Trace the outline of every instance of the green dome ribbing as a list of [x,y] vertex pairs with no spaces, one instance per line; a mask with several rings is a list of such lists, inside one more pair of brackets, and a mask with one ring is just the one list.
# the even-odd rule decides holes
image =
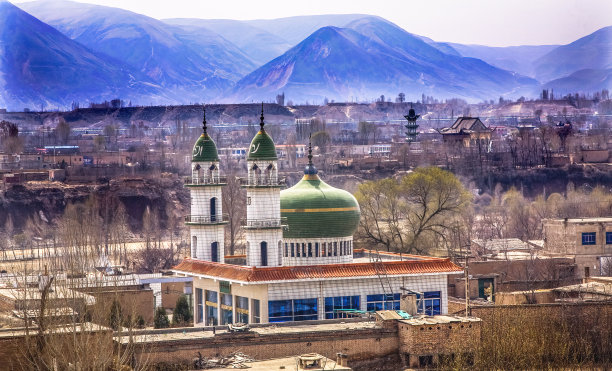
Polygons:
[[358,227],[360,215],[359,206],[356,199],[349,192],[332,187],[324,182],[316,175],[305,175],[303,179],[294,186],[281,192],[280,200],[281,206],[281,216],[287,218],[288,228],[283,231],[283,238],[332,238],[352,236]]

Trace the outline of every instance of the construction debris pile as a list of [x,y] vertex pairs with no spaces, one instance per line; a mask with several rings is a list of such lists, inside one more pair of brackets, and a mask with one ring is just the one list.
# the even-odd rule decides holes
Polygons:
[[193,359],[194,369],[199,370],[207,369],[226,368],[242,369],[249,368],[245,363],[255,361],[252,358],[240,352],[234,352],[229,355],[224,357],[208,358],[203,357],[199,351],[198,353],[198,357]]

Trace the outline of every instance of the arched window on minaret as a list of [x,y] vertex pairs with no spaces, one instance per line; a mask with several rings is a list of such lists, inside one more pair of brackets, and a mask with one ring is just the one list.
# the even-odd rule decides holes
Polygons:
[[214,262],[219,262],[219,250],[218,241],[217,243],[216,241],[211,244],[211,261]]
[[198,184],[202,182],[200,180],[202,177],[202,172],[200,164],[196,164],[193,169],[192,176],[193,180],[192,178],[194,184]]
[[197,258],[197,236],[193,236],[192,239],[192,252],[193,250],[192,256],[193,258]]
[[210,218],[211,222],[216,222],[217,220],[217,199],[216,197],[212,197],[210,200]]
[[266,241],[262,241],[260,244],[260,254],[261,266],[267,266],[268,264],[267,247],[267,243]]
[[261,184],[261,169],[256,165],[258,164],[254,164],[252,168],[252,172],[253,182],[251,182],[255,185],[257,185]]
[[218,169],[216,165],[214,164],[210,166],[208,170],[208,182],[211,183],[217,183],[216,181],[218,177]]
[[266,168],[264,174],[264,181],[266,185],[274,184],[273,182],[272,184],[273,176],[273,172],[274,168],[273,164],[269,164]]

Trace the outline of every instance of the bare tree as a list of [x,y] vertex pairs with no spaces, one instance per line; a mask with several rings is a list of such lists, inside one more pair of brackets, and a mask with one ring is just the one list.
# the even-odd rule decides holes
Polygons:
[[[233,255],[235,254],[242,239],[242,235],[241,220],[246,217],[246,192],[240,185],[239,181],[234,172],[231,172],[227,177],[227,185],[223,189],[223,210],[228,216],[228,223],[225,231],[229,245],[229,255]],[[233,166],[226,167],[229,169],[235,168]]]

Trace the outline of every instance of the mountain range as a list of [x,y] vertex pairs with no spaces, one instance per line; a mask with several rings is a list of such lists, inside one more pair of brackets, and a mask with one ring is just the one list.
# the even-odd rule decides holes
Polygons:
[[242,101],[257,100],[283,92],[289,96],[304,100],[320,100],[321,94],[329,99],[342,100],[350,99],[361,100],[380,95],[395,96],[400,90],[409,96],[417,96],[422,93],[485,99],[500,92],[515,89],[515,93],[531,90],[538,85],[536,81],[492,66],[477,59],[446,54],[391,23],[377,17],[364,17],[351,22],[344,28],[322,27],[292,49],[246,76],[236,84],[228,99]]
[[3,86],[0,90],[0,106],[9,107],[34,107],[65,106],[86,96],[93,100],[100,100],[107,97],[128,96],[138,99],[155,99],[168,100],[164,91],[145,76],[122,62],[108,57],[90,49],[66,36],[57,30],[7,2],[0,2],[0,82]]
[[422,93],[439,97],[461,97],[471,101],[503,97],[536,96],[543,87],[569,92],[598,90],[610,87],[612,27],[607,27],[567,45],[496,47],[439,42],[409,32],[382,18],[361,14],[305,16],[266,20],[239,21],[235,20],[174,19],[158,20],[121,9],[64,1],[37,1],[19,4],[20,9],[5,1],[0,0],[0,82],[4,87],[0,92],[0,105],[11,108],[69,106],[74,100],[84,103],[119,97],[139,104],[162,103],[271,101],[281,91],[295,103],[307,101],[319,103],[325,98],[339,100],[370,100],[383,94],[390,97],[404,91],[408,99],[417,99]]

